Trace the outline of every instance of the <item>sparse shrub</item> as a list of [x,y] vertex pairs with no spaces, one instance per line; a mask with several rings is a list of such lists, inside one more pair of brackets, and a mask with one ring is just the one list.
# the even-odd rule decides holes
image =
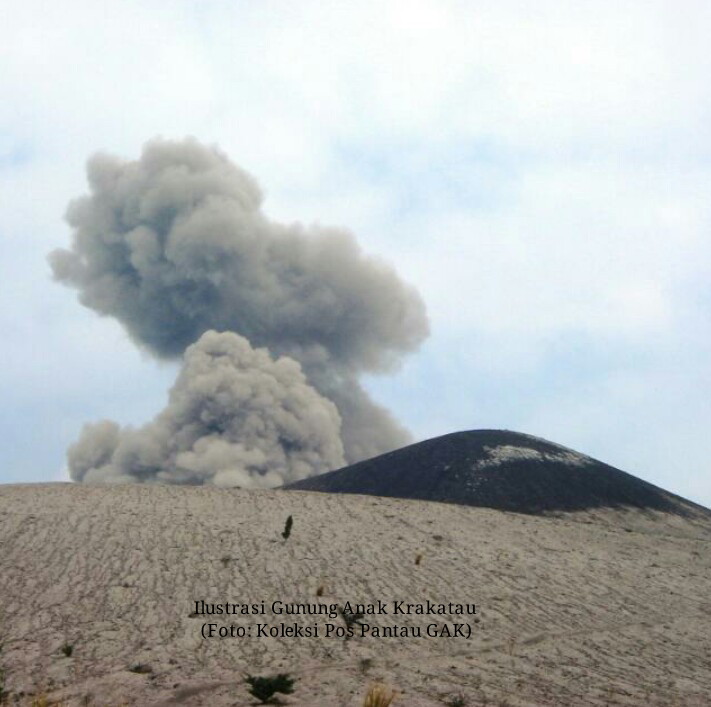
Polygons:
[[287,674],[279,674],[274,676],[258,677],[247,675],[244,679],[249,685],[249,693],[263,704],[266,704],[271,701],[275,693],[290,694],[293,692],[293,688],[294,680]]
[[396,697],[397,693],[393,691],[381,684],[375,684],[370,687],[363,703],[363,707],[389,707]]
[[7,694],[5,690],[5,675],[4,671],[0,666],[0,703],[2,703]]
[[447,707],[466,707],[468,700],[463,694],[459,693],[455,695],[451,695],[444,703]]
[[325,590],[325,586],[322,584],[320,585],[319,585],[316,591],[316,596],[320,597],[323,596]]
[[[360,612],[347,612],[340,608],[340,613],[346,625],[349,629],[356,625],[361,625],[359,621],[365,617],[364,613]],[[346,636],[346,640],[350,637],[350,631]]]
[[362,658],[359,662],[360,669],[363,674],[367,673],[373,666],[373,658]]
[[286,540],[288,539],[291,533],[292,528],[293,524],[293,519],[292,515],[289,515],[286,521],[284,530],[282,533],[282,537]]
[[130,671],[139,674],[147,674],[152,672],[152,667],[147,664],[138,663],[133,665],[129,668]]
[[423,557],[422,553],[418,553],[415,558],[415,565],[420,565],[423,558]]
[[74,648],[73,644],[70,644],[66,642],[61,646],[61,651],[65,657],[71,657],[73,653]]

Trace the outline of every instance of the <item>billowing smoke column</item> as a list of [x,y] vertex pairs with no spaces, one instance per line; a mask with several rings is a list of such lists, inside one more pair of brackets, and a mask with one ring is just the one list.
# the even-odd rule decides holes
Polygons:
[[247,340],[233,333],[208,331],[185,352],[183,367],[170,393],[168,406],[152,422],[137,430],[129,428],[121,430],[116,423],[105,421],[86,426],[79,440],[67,452],[74,479],[86,481],[163,481],[195,484],[210,483],[220,486],[263,487],[300,479],[343,465],[344,461],[340,432],[340,416],[335,406],[307,383],[299,363],[285,356],[274,361],[265,349],[253,349]]
[[[373,402],[358,381],[361,373],[392,371],[402,355],[417,348],[429,331],[423,303],[415,290],[402,282],[391,267],[362,253],[353,236],[345,230],[275,223],[261,212],[262,193],[254,180],[217,150],[189,139],[179,142],[156,140],[147,143],[139,160],[130,162],[96,154],[87,164],[91,194],[71,203],[66,218],[75,231],[71,250],[54,250],[49,259],[56,279],[78,289],[80,302],[102,314],[117,317],[137,344],[161,358],[187,357],[167,409],[142,430],[120,430],[112,422],[87,426],[69,455],[72,478],[88,480],[112,479],[241,485],[274,485],[283,479],[299,478],[388,451],[408,442],[408,434],[386,410]],[[242,411],[239,395],[228,400],[209,385],[193,387],[192,358],[212,358],[221,372],[253,383],[258,410]],[[202,417],[215,406],[221,410],[220,424],[206,425]],[[239,349],[240,355],[212,354],[220,346]],[[193,404],[181,406],[187,390],[192,390]],[[284,365],[292,372],[294,386],[287,385]],[[306,407],[297,414],[293,408],[298,399]],[[339,421],[344,457],[337,443]],[[299,422],[283,423],[292,412]],[[262,385],[274,394],[263,398]]]

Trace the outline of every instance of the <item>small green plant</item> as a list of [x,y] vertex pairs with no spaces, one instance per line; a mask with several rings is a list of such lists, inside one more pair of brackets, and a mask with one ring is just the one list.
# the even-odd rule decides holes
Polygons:
[[445,702],[446,707],[465,707],[468,703],[466,697],[460,693],[455,695],[451,695]]
[[4,671],[0,666],[0,703],[2,703],[7,695],[5,688],[5,675]]
[[74,648],[73,644],[70,644],[66,642],[61,646],[61,652],[62,652],[64,656],[68,658],[72,656]]
[[289,694],[293,693],[294,680],[287,674],[278,674],[273,676],[256,676],[246,675],[244,679],[249,686],[249,693],[263,704],[269,703],[276,693]]
[[293,524],[293,518],[290,514],[286,521],[284,531],[282,532],[282,536],[284,540],[288,539],[291,533],[292,528]]

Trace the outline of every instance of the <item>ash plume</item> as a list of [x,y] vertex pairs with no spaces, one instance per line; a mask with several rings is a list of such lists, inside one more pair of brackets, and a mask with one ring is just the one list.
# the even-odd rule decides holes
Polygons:
[[181,371],[169,395],[168,405],[153,421],[138,429],[120,428],[115,422],[105,421],[85,426],[79,440],[67,451],[72,478],[79,481],[144,482],[162,482],[249,487],[269,487],[321,473],[344,464],[343,448],[340,436],[340,416],[335,406],[307,383],[299,363],[287,357],[273,360],[265,349],[254,349],[245,338],[233,333],[209,331],[186,350]]
[[[422,298],[385,263],[362,252],[353,235],[344,229],[273,222],[261,211],[262,193],[255,180],[218,150],[191,139],[172,141],[157,139],[146,144],[139,160],[127,161],[99,153],[87,165],[90,194],[71,202],[66,217],[73,230],[72,246],[49,254],[55,279],[78,290],[80,302],[100,314],[117,317],[137,345],[161,359],[177,359],[207,331],[234,332],[247,339],[252,347],[266,347],[271,355],[298,361],[309,385],[336,405],[340,420],[345,462],[352,463],[396,448],[410,441],[407,433],[387,410],[373,402],[358,380],[362,374],[393,371],[403,355],[416,349],[429,332]],[[81,441],[89,451],[93,434],[104,458],[115,438],[133,435],[104,425],[86,429]],[[122,462],[109,473],[125,476],[128,467]],[[75,472],[78,479],[95,475],[88,469]],[[324,470],[323,464],[312,462],[312,474]],[[146,472],[128,473],[128,477],[146,479]],[[324,464],[338,464],[330,454]]]

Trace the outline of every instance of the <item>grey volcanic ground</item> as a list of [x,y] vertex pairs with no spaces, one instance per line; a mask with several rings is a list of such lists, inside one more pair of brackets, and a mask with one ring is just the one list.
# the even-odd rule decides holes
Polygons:
[[[361,706],[367,686],[378,679],[402,691],[394,706],[435,707],[462,693],[471,705],[711,705],[711,555],[711,525],[705,512],[691,507],[685,515],[656,510],[602,508],[554,515],[525,515],[474,507],[354,495],[174,486],[0,485],[0,661],[9,704],[31,704],[31,696],[44,695],[68,705],[249,705],[250,699],[239,676],[287,671],[297,677],[296,692],[284,700],[289,705]],[[196,601],[390,602],[394,600],[477,603],[471,638],[296,638],[201,639],[202,618],[191,616]],[[456,617],[373,616],[372,625],[417,627]],[[236,617],[235,624],[278,623],[284,618],[271,615]],[[285,542],[280,535],[288,514],[295,520],[291,537]],[[74,647],[70,658],[60,650],[66,642]]]
[[449,434],[422,442],[328,473],[289,484],[283,488],[340,493],[351,493],[437,501],[526,513],[582,510],[596,508],[630,507],[659,510],[684,515],[709,511],[633,476],[578,452],[530,435],[502,430],[476,430]]

